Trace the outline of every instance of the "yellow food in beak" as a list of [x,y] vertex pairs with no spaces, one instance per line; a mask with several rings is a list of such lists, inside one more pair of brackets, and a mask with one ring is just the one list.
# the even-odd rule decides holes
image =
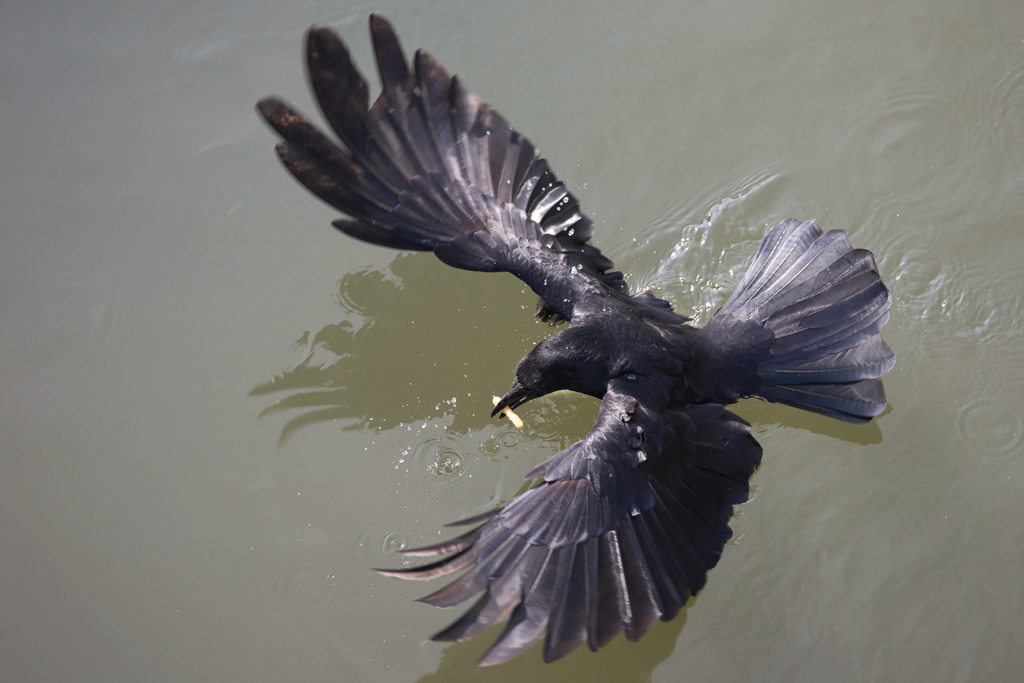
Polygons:
[[[505,407],[500,411],[507,416],[509,420],[516,428],[521,429],[523,428],[525,424],[521,418],[512,411],[509,407]],[[493,396],[492,404],[497,405],[501,399],[497,396]]]

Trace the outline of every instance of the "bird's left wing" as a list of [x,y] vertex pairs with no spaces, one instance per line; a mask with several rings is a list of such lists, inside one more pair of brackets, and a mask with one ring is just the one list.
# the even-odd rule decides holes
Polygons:
[[333,223],[341,231],[367,242],[398,249],[431,250],[448,265],[478,271],[508,271],[526,282],[547,303],[537,315],[571,318],[576,303],[594,288],[628,292],[621,273],[611,271],[613,264],[589,243],[594,223],[580,211],[578,200],[558,180],[532,144],[493,109],[468,90],[427,52],[417,50],[411,70],[391,25],[379,15],[370,16],[371,35],[383,91],[370,107],[367,86],[339,37],[330,29],[313,27],[307,34],[308,75],[323,113],[340,140],[340,146],[277,97],[259,101],[258,111],[283,138],[276,151],[289,171],[314,194],[351,217]]
[[527,473],[527,478],[544,477],[541,483],[497,510],[457,524],[485,523],[458,538],[430,547],[405,552],[408,556],[450,556],[422,567],[381,572],[398,578],[428,580],[468,569],[467,573],[421,601],[447,608],[483,594],[463,616],[433,638],[440,641],[461,641],[508,616],[506,629],[481,659],[481,665],[508,661],[545,636],[544,661],[559,659],[585,641],[595,651],[622,629],[630,641],[639,638],[656,619],[670,620],[705,583],[707,571],[715,565],[731,532],[728,526],[734,505],[747,500],[749,479],[760,462],[761,450],[744,421],[715,404],[694,405],[680,411],[651,411],[629,393],[629,380],[613,380],[589,435]]

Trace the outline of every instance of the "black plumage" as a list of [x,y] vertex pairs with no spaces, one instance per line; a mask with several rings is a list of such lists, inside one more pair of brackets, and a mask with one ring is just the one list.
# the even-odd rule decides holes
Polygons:
[[383,90],[371,107],[366,84],[335,32],[313,27],[307,36],[309,78],[324,114],[342,144],[328,138],[279,99],[266,98],[257,109],[283,139],[276,150],[289,171],[313,193],[350,217],[333,223],[342,233],[392,249],[430,250],[448,265],[471,270],[509,272],[530,286],[541,298],[537,317],[571,325],[538,344],[520,363],[515,380],[493,413],[558,390],[574,390],[603,400],[589,435],[526,473],[543,481],[504,506],[456,524],[476,527],[459,537],[405,554],[441,558],[421,567],[380,573],[420,581],[463,574],[422,601],[447,608],[479,596],[471,609],[434,639],[460,641],[505,618],[508,624],[480,664],[504,662],[544,638],[544,660],[556,660],[584,642],[595,651],[621,630],[630,640],[639,638],[656,619],[670,620],[704,584],[731,534],[728,524],[735,505],[748,499],[748,482],[763,453],[745,422],[722,407],[743,397],[757,397],[855,422],[869,420],[887,405],[880,378],[896,360],[880,336],[892,301],[869,251],[852,249],[844,231],[823,232],[815,221],[786,220],[768,231],[745,278],[705,328],[698,329],[649,291],[633,294],[610,260],[589,244],[594,225],[530,142],[423,50],[416,51],[411,71],[390,23],[373,15],[369,23]]

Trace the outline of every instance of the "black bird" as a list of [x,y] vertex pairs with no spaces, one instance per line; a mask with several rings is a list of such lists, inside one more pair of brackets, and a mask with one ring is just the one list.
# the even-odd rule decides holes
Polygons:
[[257,109],[284,140],[275,149],[288,170],[313,193],[350,217],[333,222],[340,231],[370,243],[399,249],[431,251],[450,266],[483,272],[509,271],[541,296],[537,317],[571,325],[538,344],[520,363],[513,383],[492,414],[558,390],[574,390],[603,400],[589,435],[526,473],[543,481],[502,507],[454,524],[479,526],[453,540],[405,552],[414,557],[448,556],[422,567],[380,573],[421,581],[468,571],[422,601],[446,608],[482,595],[460,619],[433,637],[440,641],[460,641],[507,617],[507,627],[479,663],[503,663],[545,637],[544,660],[553,661],[585,642],[595,651],[622,629],[629,640],[638,639],[656,619],[671,620],[704,583],[731,533],[728,525],[734,505],[747,500],[749,481],[763,454],[745,422],[722,407],[743,397],[756,397],[855,422],[868,421],[887,405],[880,377],[893,366],[896,357],[879,336],[892,301],[869,251],[851,248],[845,231],[823,232],[815,221],[786,220],[769,230],[737,290],[701,330],[649,291],[633,294],[610,260],[589,244],[594,225],[534,146],[423,50],[416,51],[411,71],[390,23],[371,14],[370,30],[383,91],[370,107],[367,86],[336,33],[316,26],[307,33],[308,74],[318,102],[341,144],[332,141],[279,99],[264,98]]

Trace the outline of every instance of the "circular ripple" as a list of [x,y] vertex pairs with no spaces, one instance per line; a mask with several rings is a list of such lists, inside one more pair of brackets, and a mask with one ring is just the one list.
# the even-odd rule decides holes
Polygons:
[[503,450],[508,436],[509,448],[516,448],[523,439],[528,440],[532,448],[541,448],[543,444],[555,449],[552,453],[569,446],[586,435],[593,423],[599,404],[595,399],[579,394],[562,392],[532,401],[530,410],[522,416],[527,426],[521,431],[506,423],[495,437]]
[[959,409],[955,421],[956,432],[963,443],[972,451],[999,455],[1013,452],[1019,447],[1024,431],[1024,418],[1018,409],[995,397],[986,395],[973,397]]
[[385,554],[394,554],[401,553],[409,549],[411,544],[408,537],[405,533],[398,531],[392,531],[383,535],[381,542],[381,552]]
[[[840,227],[851,231],[851,241],[855,247],[868,247],[874,254],[883,275],[894,280],[902,269],[924,263],[929,264],[942,262],[945,253],[939,251],[939,245],[920,240],[922,226],[936,226],[951,219],[947,215],[941,214],[937,208],[928,205],[928,198],[924,193],[890,192],[872,196],[858,217],[848,225],[834,226],[830,225],[825,228]],[[907,229],[908,220],[919,228]]]
[[989,353],[994,353],[1000,356],[996,361],[1019,367],[1019,363],[1024,362],[1024,300],[1017,293],[1024,280],[1024,269],[1009,269],[1000,273],[980,265],[976,265],[965,272],[963,288],[965,292],[961,295],[958,302],[966,300],[966,305],[959,307],[962,314],[959,334],[967,336],[985,347]]
[[870,128],[868,136],[851,134],[851,144],[868,140],[866,151],[874,158],[886,158],[898,153],[910,144],[918,129],[925,125],[932,113],[942,107],[941,98],[910,85],[907,89],[890,92],[878,102],[873,103],[874,115],[867,118],[866,122]]
[[[1011,373],[1024,366],[1024,300],[1015,294],[1024,280],[1024,268],[1009,268],[1001,271],[990,265],[957,258],[942,260],[917,255],[903,257],[892,280],[896,308],[904,313],[904,318],[923,330],[909,341],[921,345],[929,344],[941,337],[949,341],[956,340],[959,354],[968,353],[968,358],[984,357],[987,365],[993,364],[1007,368]],[[928,352],[935,353],[938,349],[933,348]]]
[[706,619],[706,629],[711,630],[722,630],[733,631],[742,622],[746,620],[749,607],[746,600],[732,598],[720,602],[709,609],[707,613],[702,614],[702,620]]
[[464,476],[468,468],[466,459],[459,451],[461,446],[456,439],[448,435],[437,438],[431,438],[425,439],[414,447],[412,458],[417,470],[426,472],[436,479],[445,484],[449,484]]
[[273,583],[273,590],[276,600],[289,610],[305,614],[327,612],[339,608],[344,594],[340,589],[337,575],[339,555],[336,549],[326,546],[304,546],[292,549],[285,556],[278,570]]
[[464,460],[459,454],[451,450],[443,449],[437,452],[428,467],[428,472],[433,476],[440,479],[449,479],[458,476],[464,468]]
[[1002,155],[1020,153],[1020,142],[1024,142],[1024,131],[1020,124],[1020,113],[1024,107],[1024,44],[1017,38],[991,50],[967,83],[961,97],[962,102],[958,109],[967,112],[963,127],[973,147],[983,147]]
[[1000,272],[990,264],[983,264],[960,258],[938,259],[931,253],[917,249],[903,255],[890,280],[894,296],[894,308],[905,322],[917,329],[917,334],[905,335],[903,352],[915,351],[939,357],[955,345],[960,360],[984,358],[986,365],[993,364],[1007,368],[1011,373],[1024,366],[1024,300],[1015,294],[1024,280],[1024,268],[1009,268]]
[[[377,585],[377,581],[370,572],[370,568],[383,568],[398,569],[422,564],[422,558],[408,558],[400,553],[416,545],[426,545],[433,541],[418,540],[414,542],[405,531],[392,527],[389,522],[382,520],[372,520],[349,536],[340,561],[346,577],[348,591],[354,590],[356,584],[361,584],[368,580]],[[375,592],[373,597],[383,603],[397,603],[410,601],[422,594],[423,588],[419,583],[411,581],[385,581],[383,590],[379,593]],[[422,525],[414,521],[409,521],[409,528],[419,530]]]
[[384,283],[385,277],[381,271],[363,267],[347,273],[339,279],[336,297],[336,303],[347,312],[366,317],[372,317],[369,308],[360,301],[360,295],[368,287],[378,286]]
[[901,312],[904,319],[912,320],[914,325],[929,332],[910,339],[911,343],[923,345],[934,343],[939,332],[945,339],[963,324],[962,315],[970,314],[970,309],[964,305],[969,294],[968,273],[972,267],[961,260],[940,260],[921,248],[912,248],[903,253],[891,280],[895,309]]

